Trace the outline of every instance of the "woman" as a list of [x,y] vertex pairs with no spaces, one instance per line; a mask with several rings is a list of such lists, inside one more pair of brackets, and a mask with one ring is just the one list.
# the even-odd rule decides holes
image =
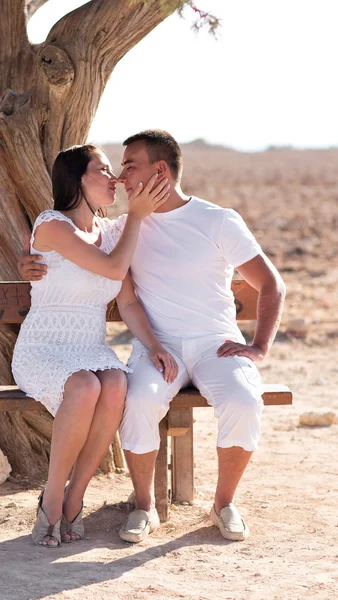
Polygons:
[[[138,339],[149,348],[150,356],[160,371],[164,368],[164,377],[170,383],[177,375],[177,366],[173,358],[161,345],[153,333],[145,314],[135,295],[127,272],[135,249],[142,219],[165,202],[170,193],[166,180],[157,185],[155,175],[144,189],[141,182],[129,201],[128,216],[122,234],[117,228],[117,223],[97,216],[98,209],[114,203],[117,178],[113,175],[109,161],[97,146],[85,145],[60,152],[54,164],[52,175],[54,210],[47,210],[39,215],[34,225],[31,238],[31,253],[39,253],[48,267],[48,273],[42,280],[32,282],[31,308],[21,328],[14,352],[12,366],[14,378],[21,389],[44,405],[54,417],[48,480],[46,488],[39,498],[37,518],[33,531],[33,541],[37,544],[51,547],[83,537],[82,503],[85,490],[107,449],[119,425],[123,410],[126,391],[126,367],[121,363],[112,349],[105,345],[105,319],[107,303],[118,295],[119,307],[122,317]],[[65,491],[65,485],[72,469],[70,481]]]

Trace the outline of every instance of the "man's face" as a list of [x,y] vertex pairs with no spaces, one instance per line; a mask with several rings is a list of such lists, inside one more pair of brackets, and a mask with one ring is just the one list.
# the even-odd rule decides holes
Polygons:
[[157,163],[150,164],[148,154],[146,149],[146,145],[144,141],[137,141],[127,146],[123,155],[122,164],[123,169],[118,179],[118,181],[124,184],[128,199],[132,193],[136,188],[140,181],[143,183],[143,187],[147,184],[149,180],[157,171]]

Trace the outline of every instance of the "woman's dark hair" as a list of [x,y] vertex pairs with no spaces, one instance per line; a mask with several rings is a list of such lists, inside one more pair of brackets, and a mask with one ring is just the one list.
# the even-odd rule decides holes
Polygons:
[[55,160],[52,171],[52,186],[55,210],[66,211],[77,208],[81,202],[82,198],[85,199],[89,207],[94,212],[87,199],[82,188],[81,178],[86,172],[89,162],[102,151],[99,147],[89,144],[81,146],[74,146],[60,152]]

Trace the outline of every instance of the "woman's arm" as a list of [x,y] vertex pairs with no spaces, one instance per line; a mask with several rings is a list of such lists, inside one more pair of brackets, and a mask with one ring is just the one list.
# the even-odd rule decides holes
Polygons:
[[118,242],[115,247],[109,255],[103,252],[93,244],[88,242],[82,237],[83,233],[65,221],[53,220],[40,224],[36,229],[35,239],[37,252],[44,250],[48,251],[53,250],[79,266],[110,279],[115,280],[123,280],[127,273],[134,253],[141,223],[144,217],[150,214],[165,202],[169,196],[168,187],[165,180],[161,181],[154,189],[152,189],[158,175],[154,175],[142,191],[142,183],[131,197],[129,203],[129,210],[124,229]]
[[145,312],[135,294],[131,278],[128,273],[123,282],[121,290],[116,299],[121,317],[133,334],[149,351],[149,357],[160,372],[163,372],[163,376],[166,382],[171,383],[177,377],[178,371],[177,363],[171,354],[165,350],[155,335],[151,327]]

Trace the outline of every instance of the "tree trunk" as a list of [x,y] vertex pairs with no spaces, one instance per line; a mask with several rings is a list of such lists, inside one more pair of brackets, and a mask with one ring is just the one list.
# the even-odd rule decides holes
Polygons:
[[[0,10],[0,254],[0,280],[18,280],[17,262],[25,238],[38,214],[52,205],[50,173],[54,159],[61,149],[85,142],[103,90],[116,64],[129,50],[158,24],[184,2],[175,0],[93,0],[66,15],[53,26],[44,43],[35,46],[29,42],[26,30],[27,19],[48,0],[2,0]],[[0,415],[0,446],[9,459],[14,472],[34,479],[46,475],[50,446],[52,418],[46,411],[40,412],[15,411]],[[0,384],[5,385],[13,382],[10,367],[11,356],[18,331],[17,327],[3,326],[0,331]],[[111,461],[105,459],[105,468],[111,471]]]

